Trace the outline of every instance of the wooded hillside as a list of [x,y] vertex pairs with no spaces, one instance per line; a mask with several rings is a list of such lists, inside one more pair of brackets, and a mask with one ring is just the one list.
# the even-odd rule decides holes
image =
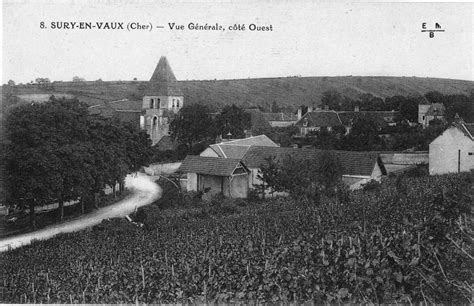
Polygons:
[[[224,80],[192,81],[179,81],[180,86],[185,96],[185,103],[195,103],[200,102],[213,108],[218,109],[225,105],[235,104],[243,107],[259,105],[269,110],[274,100],[279,106],[290,106],[295,108],[301,104],[319,106],[323,92],[331,90],[337,91],[352,99],[357,99],[361,94],[368,93],[384,98],[390,96],[400,95],[404,96],[415,95],[422,95],[430,91],[437,91],[444,94],[469,94],[474,88],[474,82],[470,81],[445,79],[409,77],[369,77],[346,76],[342,77],[294,77]],[[3,99],[9,94],[19,96],[25,100],[29,100],[27,95],[38,94],[74,95],[80,100],[91,105],[100,104],[104,101],[108,101],[127,98],[141,100],[144,90],[147,85],[147,81],[117,81],[111,82],[98,81],[94,82],[53,82],[49,86],[31,85],[3,86]]]

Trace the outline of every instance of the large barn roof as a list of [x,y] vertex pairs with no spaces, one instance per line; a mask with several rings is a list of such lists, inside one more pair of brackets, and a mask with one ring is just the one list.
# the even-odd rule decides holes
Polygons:
[[[262,165],[267,163],[267,158],[274,158],[278,161],[283,162],[286,158],[290,157],[301,160],[305,160],[316,161],[323,157],[323,150],[319,150],[307,148],[268,147],[253,146],[249,148],[243,159],[244,164],[251,168],[258,168]],[[370,176],[372,173],[376,164],[378,164],[384,174],[386,174],[385,168],[377,152],[338,151],[330,151],[336,155],[343,169],[343,175]]]

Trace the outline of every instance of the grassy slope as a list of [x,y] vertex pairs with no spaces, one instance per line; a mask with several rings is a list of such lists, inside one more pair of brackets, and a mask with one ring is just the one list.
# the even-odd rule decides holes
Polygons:
[[[382,97],[398,95],[419,95],[435,90],[445,94],[467,94],[474,89],[474,82],[459,80],[409,77],[318,77],[250,79],[206,81],[179,81],[185,96],[185,101],[192,103],[200,102],[217,107],[233,103],[244,106],[255,105],[261,105],[269,108],[274,100],[281,106],[319,105],[323,93],[328,90],[336,90],[345,95],[352,98],[357,98],[360,94],[367,93]],[[103,101],[127,98],[141,100],[142,92],[147,83],[142,81],[128,82],[123,82],[95,82],[75,83],[69,82],[55,83],[54,88],[49,91],[31,86],[15,87],[12,92],[17,95],[54,92],[71,94],[90,104],[99,104]],[[10,90],[4,86],[3,94]]]

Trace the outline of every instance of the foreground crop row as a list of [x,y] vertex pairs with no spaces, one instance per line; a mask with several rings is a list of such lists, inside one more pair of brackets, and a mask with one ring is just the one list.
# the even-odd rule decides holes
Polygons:
[[469,302],[471,298],[472,230],[469,189],[471,185],[470,175],[452,175],[385,182],[379,189],[352,194],[348,203],[342,204],[329,199],[318,206],[304,207],[287,199],[277,199],[258,204],[250,204],[229,216],[184,215],[166,218],[147,216],[147,229],[131,229],[124,231],[97,230],[65,235],[0,255],[0,267],[1,302],[98,303],[241,301],[358,302],[388,303],[393,302]]

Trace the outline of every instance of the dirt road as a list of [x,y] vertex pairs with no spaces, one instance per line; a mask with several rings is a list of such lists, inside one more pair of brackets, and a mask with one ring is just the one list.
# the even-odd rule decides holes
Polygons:
[[78,231],[98,224],[104,219],[118,217],[127,215],[131,213],[138,207],[149,204],[161,196],[161,188],[157,185],[146,175],[139,173],[136,177],[133,175],[126,176],[126,187],[130,189],[133,194],[125,199],[117,203],[100,209],[83,217],[55,225],[50,226],[37,231],[7,238],[0,240],[0,252],[6,251],[10,248],[13,249],[31,243],[32,239],[41,240],[46,240],[60,233],[65,233]]

